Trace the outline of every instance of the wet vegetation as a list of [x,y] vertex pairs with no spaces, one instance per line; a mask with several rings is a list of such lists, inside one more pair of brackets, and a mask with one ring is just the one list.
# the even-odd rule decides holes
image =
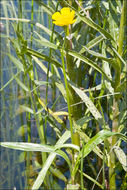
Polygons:
[[[127,65],[127,1],[121,0],[29,0],[5,1],[1,0],[1,19],[0,24],[1,42],[1,85],[0,89],[1,97],[1,113],[0,117],[1,121],[1,168],[0,189],[40,189],[45,190],[54,189],[59,190],[66,189],[99,190],[97,189],[114,190],[125,190],[127,187],[126,137],[126,127],[127,113],[126,109]],[[73,24],[69,25],[60,26],[53,24],[52,16],[55,12],[59,12],[63,7],[67,7],[74,11],[76,20]]]

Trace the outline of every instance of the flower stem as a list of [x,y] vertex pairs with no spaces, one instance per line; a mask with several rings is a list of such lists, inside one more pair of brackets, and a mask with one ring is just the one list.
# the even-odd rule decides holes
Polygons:
[[[66,91],[66,95],[68,108],[69,118],[70,126],[71,136],[72,144],[74,144],[74,138],[73,129],[72,120],[71,109],[70,105],[69,90],[67,80],[65,67],[64,60],[64,48],[65,40],[63,46],[63,47],[61,51],[61,57],[63,69],[64,78]],[[74,166],[74,155],[72,152],[72,166]],[[72,174],[71,177],[71,183],[74,184],[74,180]]]
[[61,57],[63,69],[64,78],[66,91],[67,95],[66,94],[67,99],[68,109],[69,116],[70,126],[71,134],[72,144],[74,142],[73,135],[73,129],[72,122],[71,111],[70,106],[69,93],[67,80],[65,67],[64,60],[64,52],[63,51],[64,47],[64,43],[63,46],[61,53]]
[[[67,81],[65,69],[65,65],[63,64],[63,69],[65,82],[67,95],[68,108],[69,114],[70,125],[71,133],[72,143],[78,145],[76,146],[80,146],[80,138],[78,133],[74,131],[74,129],[72,125],[73,123],[71,122],[75,121],[80,118],[81,114],[81,106],[70,106],[80,101],[79,97],[77,96],[75,92],[70,85],[70,84],[67,83]],[[75,68],[75,66],[72,57],[68,54],[68,50],[71,49],[72,49],[72,42],[71,40],[69,27],[68,25],[65,29],[65,39],[64,44],[65,42],[66,58],[66,66],[69,79],[74,83],[76,83]],[[79,183],[79,178],[77,173],[75,178],[72,174],[72,184],[77,183]],[[74,168],[76,152],[72,152],[72,168]],[[64,64],[64,60],[62,56],[62,64],[63,62]]]

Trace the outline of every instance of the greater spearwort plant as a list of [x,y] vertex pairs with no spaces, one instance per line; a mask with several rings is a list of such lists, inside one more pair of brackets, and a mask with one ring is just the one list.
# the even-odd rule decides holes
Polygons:
[[[66,70],[64,62],[64,49],[66,49],[66,65],[68,73],[68,75],[71,81],[73,81],[74,76],[73,69],[74,69],[71,57],[68,54],[68,49],[71,48],[71,42],[69,39],[70,34],[69,29],[69,25],[74,23],[77,20],[73,18],[75,17],[75,11],[73,10],[71,11],[69,7],[64,7],[59,11],[61,12],[56,12],[52,15],[52,19],[56,21],[53,21],[54,24],[60,26],[64,26],[65,32],[65,38],[61,52],[61,56],[63,68],[64,79],[66,88],[66,92],[68,108],[69,117],[70,125],[71,135],[72,143],[78,145],[79,147],[80,141],[79,136],[78,134],[74,132],[73,125],[73,120],[74,120],[78,119],[75,114],[74,111],[74,109],[71,109],[70,104],[71,106],[74,102],[75,104],[75,98],[76,96],[71,86],[69,85],[68,84],[66,74]],[[74,169],[74,151],[72,154],[72,166]],[[74,179],[73,175],[71,175],[72,177],[72,184],[74,184]],[[66,47],[64,47],[65,45],[66,43]],[[73,119],[72,118],[73,115]],[[69,74],[70,73],[72,74]]]
[[[6,163],[1,165],[1,171],[6,180],[0,183],[2,188],[15,189],[57,189],[94,190],[98,189],[109,190],[126,189],[127,169],[126,157],[124,149],[127,139],[125,135],[126,119],[127,114],[126,109],[126,64],[127,58],[126,53],[127,5],[127,1],[118,0],[106,1],[101,0],[97,1],[87,0],[89,1],[77,0],[73,1],[67,0],[46,1],[28,0],[27,2],[31,2],[31,15],[27,15],[26,1],[18,0],[18,15],[14,8],[16,5],[12,2],[2,0],[3,11],[1,20],[5,25],[6,30],[1,35],[2,39],[1,86],[0,90],[2,99],[1,106],[3,110],[1,114],[1,146],[17,150],[23,151],[24,154],[15,153],[10,155],[5,151],[1,157],[1,163]],[[20,171],[22,164],[16,163],[20,156],[20,162],[25,162],[25,168]],[[19,171],[19,182],[15,174],[9,173],[13,170],[16,175]],[[15,166],[12,168],[11,160],[13,160]],[[16,137],[8,136],[13,133]],[[18,164],[19,168],[15,170]]]

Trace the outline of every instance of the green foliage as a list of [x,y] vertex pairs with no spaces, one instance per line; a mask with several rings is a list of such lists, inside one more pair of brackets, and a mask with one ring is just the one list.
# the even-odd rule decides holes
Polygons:
[[[108,189],[109,186],[115,189],[126,189],[126,176],[125,171],[127,171],[126,160],[124,149],[127,140],[125,135],[126,119],[127,115],[126,108],[126,64],[127,60],[126,53],[126,44],[127,12],[126,14],[127,5],[126,1],[111,0],[107,1],[102,0],[98,1],[92,0],[85,1],[81,0],[77,1],[63,0],[52,1],[30,0],[29,1],[17,0],[18,6],[18,13],[16,6],[13,1],[6,1],[2,0],[1,5],[3,9],[1,23],[4,23],[4,33],[2,33],[2,25],[0,25],[1,29],[1,85],[0,89],[1,95],[1,141],[0,146],[10,148],[12,153],[8,154],[8,149],[4,149],[5,151],[1,158],[2,162],[6,162],[6,165],[2,164],[1,173],[9,173],[9,177],[5,176],[6,180],[1,187],[3,190],[6,184],[8,189],[14,188],[15,184],[13,184],[14,174],[11,177],[11,172],[18,165],[20,189],[26,188],[27,189],[63,189],[59,183],[58,179],[63,181],[66,189],[95,189],[94,188]],[[64,27],[54,26],[52,22],[52,14],[60,10],[64,5],[75,11],[76,22],[72,25],[68,27]],[[20,158],[26,165],[24,171],[26,180],[24,188],[21,179],[20,163],[16,163]],[[23,156],[17,156],[16,150],[13,154],[12,149],[23,151]],[[109,166],[109,179],[105,176],[105,171]],[[116,180],[120,180],[121,186],[116,187]],[[11,159],[14,160],[14,168],[11,165]],[[63,163],[58,164],[60,159],[64,159]],[[120,169],[121,173],[118,179],[118,172]],[[26,7],[31,8],[30,12]],[[65,173],[70,172],[68,176]],[[105,180],[107,184],[105,187]]]

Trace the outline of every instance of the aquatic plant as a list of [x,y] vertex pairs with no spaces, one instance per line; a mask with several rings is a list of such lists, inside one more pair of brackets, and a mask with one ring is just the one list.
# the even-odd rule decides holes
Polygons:
[[[122,189],[126,189],[126,173],[127,169],[125,152],[124,149],[126,140],[126,87],[127,83],[126,78],[126,41],[127,15],[126,11],[127,5],[127,1],[119,1],[115,0],[106,2],[102,0],[98,1],[86,1],[80,0],[71,1],[67,0],[47,1],[46,2],[33,0],[27,2],[31,9],[29,14],[22,9],[26,7],[26,1],[18,0],[18,14],[15,10],[15,4],[11,1],[6,2],[3,0],[1,4],[3,8],[1,19],[2,24],[5,24],[5,32],[2,27],[2,40],[3,48],[1,52],[2,56],[1,83],[1,95],[2,101],[1,106],[4,110],[1,114],[1,146],[11,148],[12,156],[6,152],[8,168],[10,173],[11,167],[11,158],[15,159],[13,164],[18,165],[19,174],[21,169],[20,163],[17,163],[17,156],[21,162],[25,164],[25,185],[23,185],[20,175],[19,185],[21,189],[75,189]],[[7,188],[13,188],[17,185],[13,182],[14,175],[9,177]],[[8,87],[10,87],[10,94],[8,98],[10,102],[5,98],[8,92]],[[16,150],[20,150],[20,156],[14,153],[12,149]],[[12,131],[16,138],[8,138]],[[9,113],[6,111],[9,103]],[[6,168],[2,167],[2,171],[5,172]],[[6,186],[3,182],[2,189]],[[4,121],[8,118],[7,123]],[[2,150],[9,150],[2,148]],[[4,155],[2,159],[4,162]]]

